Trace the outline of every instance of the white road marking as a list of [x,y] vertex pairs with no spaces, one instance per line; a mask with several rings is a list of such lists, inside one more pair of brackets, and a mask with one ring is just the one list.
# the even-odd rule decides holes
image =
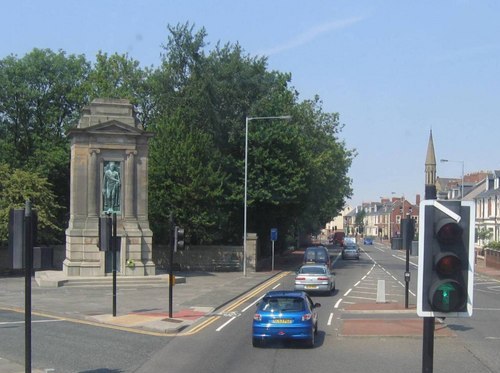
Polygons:
[[344,297],[348,295],[352,290],[352,288],[348,290],[344,295]]
[[261,296],[248,306],[246,307],[241,311],[242,313],[246,311],[253,306],[264,297],[262,296]]
[[237,317],[233,317],[230,319],[225,323],[215,330],[218,332],[221,330],[235,319]]
[[[35,323],[43,323],[56,322],[65,321],[61,319],[48,319],[46,320],[35,320],[30,322]],[[14,321],[10,322],[0,322],[0,325],[4,325],[19,324],[23,324],[26,322],[24,321]]]
[[334,306],[334,309],[337,309],[338,308],[340,303],[342,302],[342,298],[338,300]]
[[331,325],[333,316],[333,313],[330,313],[330,314],[327,324],[329,326]]

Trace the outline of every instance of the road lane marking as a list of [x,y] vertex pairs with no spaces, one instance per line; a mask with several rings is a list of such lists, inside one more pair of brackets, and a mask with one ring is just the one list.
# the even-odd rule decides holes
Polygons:
[[327,324],[329,326],[331,325],[333,316],[333,313],[330,313],[330,314]]
[[258,298],[253,302],[246,307],[241,311],[242,313],[246,311],[260,301],[263,297],[264,296],[262,296]]
[[344,294],[343,296],[345,297],[346,296],[352,291],[352,288],[350,289],[345,293]]
[[235,319],[237,318],[235,317],[233,317],[230,319],[225,323],[215,330],[218,332],[223,329],[223,328],[229,324]]
[[362,281],[358,281],[354,286],[355,287],[357,287],[361,282]]
[[337,309],[338,308],[340,303],[342,302],[342,298],[340,298],[336,303],[334,306],[334,309]]
[[[48,319],[46,320],[32,320],[31,323],[45,323],[56,322],[65,321],[61,319]],[[1,322],[0,321],[0,325],[6,325],[19,324],[23,324],[25,323],[24,319],[23,321]]]

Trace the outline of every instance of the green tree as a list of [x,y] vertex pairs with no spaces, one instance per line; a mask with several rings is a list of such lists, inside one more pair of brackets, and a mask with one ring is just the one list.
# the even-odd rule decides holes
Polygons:
[[[216,169],[220,172],[212,184],[218,188],[216,207],[212,214],[218,217],[213,227],[219,230],[223,227],[225,241],[241,242],[243,215],[245,128],[245,116],[270,116],[292,114],[292,121],[273,120],[251,121],[249,134],[248,187],[248,213],[249,231],[257,232],[260,237],[267,237],[270,226],[279,228],[282,238],[299,229],[312,232],[338,213],[351,193],[350,179],[346,176],[353,154],[336,137],[341,128],[338,122],[338,114],[323,113],[319,98],[298,103],[298,94],[290,85],[291,75],[267,70],[266,58],[254,58],[245,54],[239,45],[219,44],[212,50],[207,52],[205,40],[206,34],[204,28],[194,33],[194,27],[185,24],[168,28],[171,34],[166,45],[162,66],[152,75],[156,113],[158,126],[182,126],[184,132],[198,136],[204,133],[211,156],[205,162],[206,169]],[[152,158],[161,159],[156,153],[167,149],[154,147],[150,150]],[[171,145],[178,149],[185,146],[180,142]],[[163,183],[152,187],[164,191]],[[168,205],[165,211],[176,210],[175,206]],[[156,123],[152,129],[160,134]],[[187,232],[198,228],[187,226]],[[155,177],[150,183],[160,182]],[[169,190],[174,189],[174,182]]]
[[35,49],[23,57],[9,56],[0,61],[0,124],[0,163],[4,163],[13,168],[40,175],[48,180],[58,204],[65,208],[59,210],[58,220],[64,223],[69,201],[69,162],[70,158],[69,145],[65,133],[81,110],[87,98],[85,84],[90,66],[83,56],[67,55],[62,51],[56,52],[45,49]]
[[358,230],[358,232],[363,233],[364,231],[364,219],[366,215],[366,214],[365,210],[362,209],[356,213],[355,220],[355,224]]
[[42,177],[34,172],[29,172],[17,169],[13,170],[6,164],[0,164],[0,240],[5,246],[8,236],[8,230],[9,210],[16,208],[24,208],[26,200],[31,200],[33,209],[37,210],[38,218],[38,238],[40,244],[57,242],[61,229],[56,218],[59,207],[56,201],[56,196],[52,191],[52,187],[46,178]]
[[150,180],[151,220],[157,234],[163,232],[155,239],[165,241],[168,237],[165,225],[169,220],[170,212],[174,215],[177,224],[189,228],[187,233],[192,242],[209,242],[215,238],[209,236],[221,230],[221,215],[218,202],[222,195],[222,185],[225,177],[221,172],[218,164],[214,162],[216,150],[209,136],[199,131],[190,130],[180,116],[170,118],[168,123],[160,123],[156,128],[156,136],[151,143]]
[[153,106],[151,96],[150,76],[153,72],[152,67],[141,69],[139,61],[131,59],[127,54],[123,55],[115,54],[109,55],[99,51],[96,57],[96,61],[91,70],[87,82],[89,101],[96,98],[128,99],[135,107],[138,118],[145,128],[149,125],[153,112]]

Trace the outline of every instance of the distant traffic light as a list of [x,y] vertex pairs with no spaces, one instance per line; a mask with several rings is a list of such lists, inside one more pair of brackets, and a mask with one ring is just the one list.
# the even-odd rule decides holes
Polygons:
[[417,304],[417,314],[422,317],[433,317],[437,316],[448,317],[470,317],[472,313],[474,264],[474,203],[469,201],[446,201],[426,200],[421,203],[420,210],[418,287]]
[[182,250],[185,248],[185,242],[184,233],[185,233],[183,228],[176,226],[175,225],[174,240],[174,247],[175,251]]

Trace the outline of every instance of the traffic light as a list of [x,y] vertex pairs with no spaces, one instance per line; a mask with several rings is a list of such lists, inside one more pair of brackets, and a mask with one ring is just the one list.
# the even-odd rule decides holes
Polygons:
[[98,240],[97,245],[100,251],[112,251],[112,220],[111,216],[105,216],[103,217],[99,217],[98,224]]
[[185,242],[184,233],[184,229],[180,227],[176,226],[175,225],[174,238],[174,245],[175,251],[182,250],[185,248]]
[[473,294],[474,260],[474,228],[475,224],[474,211],[474,203],[470,201],[446,200],[441,201],[433,200],[426,200],[421,203],[419,215],[420,219],[419,244],[417,314],[422,317],[468,317],[472,316]]

